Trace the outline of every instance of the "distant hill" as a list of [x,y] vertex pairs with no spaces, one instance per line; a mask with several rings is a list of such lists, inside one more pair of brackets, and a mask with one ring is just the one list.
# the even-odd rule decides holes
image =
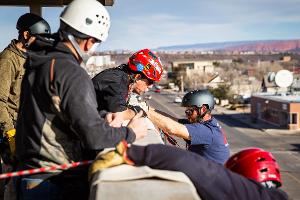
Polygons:
[[186,45],[169,46],[161,47],[157,48],[157,50],[174,51],[186,51],[190,50],[205,51],[244,51],[267,52],[289,52],[300,53],[300,39],[295,39],[297,40],[274,40],[252,41],[238,41],[230,42],[210,43],[206,43]]

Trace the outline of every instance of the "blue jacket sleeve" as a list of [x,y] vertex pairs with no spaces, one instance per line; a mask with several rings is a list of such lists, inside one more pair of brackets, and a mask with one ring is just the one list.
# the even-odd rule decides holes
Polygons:
[[158,144],[152,144],[154,145],[142,146],[132,145],[127,151],[129,159],[130,159],[137,165],[146,165],[152,168],[156,169],[180,171],[186,174],[194,184],[198,193],[202,199],[217,200],[263,200],[283,200],[288,199],[286,193],[278,189],[268,189],[264,187],[259,183],[248,179],[225,168],[221,165],[208,160],[197,154],[170,146]]

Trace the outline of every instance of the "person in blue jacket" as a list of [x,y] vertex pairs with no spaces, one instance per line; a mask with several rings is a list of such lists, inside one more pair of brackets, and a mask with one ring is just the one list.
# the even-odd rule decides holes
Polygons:
[[186,112],[187,120],[182,120],[174,119],[173,117],[150,108],[147,112],[149,118],[157,127],[166,132],[172,135],[185,139],[187,143],[187,149],[200,155],[206,158],[214,161],[223,165],[228,158],[230,154],[229,147],[225,134],[221,128],[217,121],[211,114],[215,104],[214,97],[208,90],[195,90],[188,93],[183,97],[182,104],[183,107],[186,107]]
[[90,176],[94,174],[96,171],[101,170],[124,163],[132,165],[141,166],[145,165],[155,169],[177,171],[182,172],[188,176],[193,183],[201,199],[206,200],[287,200],[289,196],[283,191],[278,189],[282,184],[279,166],[271,153],[259,148],[251,148],[245,149],[233,155],[229,158],[224,166],[207,159],[195,153],[171,146],[159,144],[152,144],[145,146],[132,145],[128,147],[126,142],[122,141],[117,146],[115,151],[111,151],[98,157],[94,162],[90,168]]

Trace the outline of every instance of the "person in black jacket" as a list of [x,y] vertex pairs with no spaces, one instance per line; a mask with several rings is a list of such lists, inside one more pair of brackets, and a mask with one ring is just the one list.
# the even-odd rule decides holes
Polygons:
[[[33,49],[39,49],[43,51],[29,51],[27,62],[25,66],[26,70],[22,84],[19,116],[17,121],[16,154],[18,161],[18,170],[33,169],[71,163],[91,159],[90,152],[100,151],[105,148],[113,147],[122,140],[132,143],[137,139],[142,138],[147,132],[145,123],[141,113],[137,114],[127,127],[113,128],[99,115],[94,87],[86,71],[79,65],[86,60],[89,51],[95,44],[105,41],[107,36],[110,25],[109,15],[104,6],[96,0],[74,0],[65,8],[60,17],[60,27],[58,32],[52,40],[38,38]],[[17,186],[20,199],[67,199],[87,199],[88,187],[85,169],[77,168],[64,173],[60,170],[50,171],[46,173],[20,177],[16,179]]]
[[152,144],[145,146],[132,145],[128,147],[125,141],[116,146],[116,150],[101,155],[95,160],[90,169],[90,178],[96,171],[101,170],[124,163],[139,166],[145,165],[155,169],[176,171],[180,171],[186,174],[193,183],[201,199],[206,200],[285,200],[289,199],[287,195],[284,191],[278,189],[282,184],[279,167],[275,159],[271,153],[258,148],[251,148],[245,149],[231,156],[224,166],[209,160],[193,152],[186,151],[175,147],[158,144]]
[[131,106],[128,102],[132,93],[140,95],[147,91],[149,87],[152,87],[153,83],[160,81],[163,71],[162,64],[158,56],[148,49],[143,49],[134,53],[129,59],[128,64],[123,64],[115,68],[106,69],[98,74],[92,79],[96,92],[99,111],[105,110],[114,114],[108,115],[107,119],[111,124],[113,126],[119,126],[125,120],[131,119],[138,111],[142,110],[142,108],[138,106]]

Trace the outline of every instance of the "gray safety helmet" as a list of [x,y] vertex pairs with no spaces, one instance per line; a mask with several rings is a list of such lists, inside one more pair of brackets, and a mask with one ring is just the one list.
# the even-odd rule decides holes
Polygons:
[[189,92],[183,97],[181,106],[184,107],[190,107],[195,106],[200,107],[203,105],[207,105],[209,110],[211,110],[213,109],[215,104],[214,97],[208,90],[196,90]]
[[47,35],[51,34],[51,29],[48,23],[41,17],[37,15],[31,13],[27,13],[19,17],[19,18],[16,25],[16,29],[20,31],[20,32],[27,31],[32,35]]

